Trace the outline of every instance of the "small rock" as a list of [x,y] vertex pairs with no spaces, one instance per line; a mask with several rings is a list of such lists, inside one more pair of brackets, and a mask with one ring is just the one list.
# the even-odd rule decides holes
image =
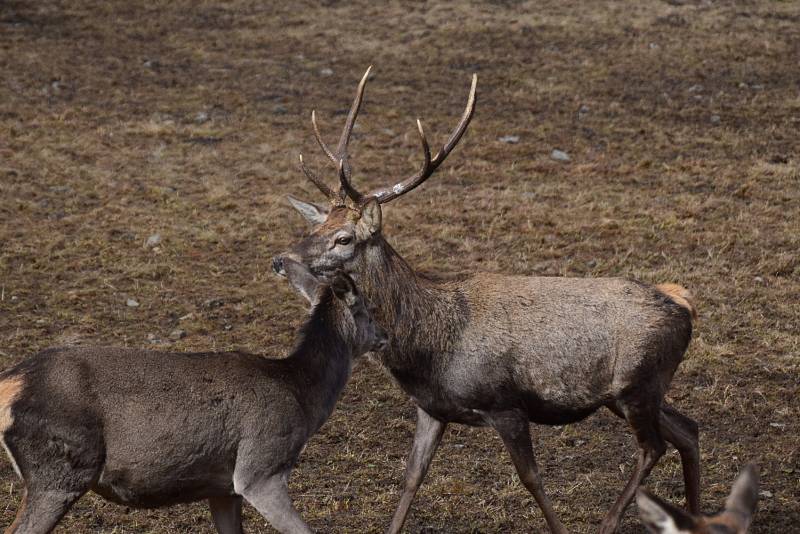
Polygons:
[[649,48],[654,50],[660,48],[660,46],[656,43],[652,42],[650,43],[649,44]]
[[786,425],[783,423],[772,422],[768,424],[771,426],[771,427],[783,429]]
[[715,125],[717,125],[721,123],[721,117],[718,115],[712,115],[710,118],[711,123]]
[[203,111],[197,113],[194,119],[194,123],[201,124],[206,122],[209,120],[209,116],[207,112]]
[[169,338],[174,341],[180,340],[186,336],[186,332],[184,330],[180,329],[175,329],[169,334]]
[[36,320],[36,324],[39,325],[41,325],[46,324],[46,320],[42,318]]
[[570,157],[566,152],[556,149],[551,152],[550,158],[554,160],[563,162],[567,162],[572,161]]
[[182,316],[177,320],[182,321],[194,318],[194,314],[190,312],[191,313],[185,314],[187,315]]
[[764,283],[764,278],[760,276],[755,276],[754,279],[755,282],[760,283]]
[[578,118],[581,119],[585,116],[590,112],[590,108],[586,105],[584,104],[579,107],[578,112]]
[[329,68],[324,68],[320,70],[320,74],[324,76],[329,76],[333,75],[333,70]]
[[126,300],[126,305],[129,307],[137,307],[140,305],[139,302],[132,298],[130,298]]
[[692,93],[699,92],[703,90],[703,86],[699,84],[695,84],[688,89],[688,92]]
[[767,490],[761,490],[760,492],[759,490],[759,495],[764,497],[767,498],[771,498],[773,497],[773,493],[771,491]]
[[498,138],[498,141],[509,144],[516,144],[520,141],[520,137],[517,135],[507,135]]
[[220,298],[213,298],[207,300],[203,302],[203,307],[211,309],[212,308],[216,308],[222,306],[224,303],[224,299]]
[[148,333],[146,337],[147,340],[151,343],[156,343],[157,341],[156,335],[152,333]]
[[49,188],[49,190],[54,193],[70,193],[72,192],[72,188],[68,186],[53,186]]
[[229,324],[228,324],[224,326],[224,328],[227,332],[228,331],[232,330],[233,326]]
[[587,267],[592,268],[596,267],[597,265],[597,261],[593,259],[591,260],[590,260],[586,263]]
[[161,238],[160,234],[156,233],[149,236],[146,241],[146,247],[151,248],[158,246],[161,242],[162,238]]
[[11,296],[10,300],[13,301],[17,301],[18,299],[18,297],[16,296]]
[[288,111],[286,107],[284,105],[280,104],[276,104],[273,108],[273,113],[277,115],[285,115]]

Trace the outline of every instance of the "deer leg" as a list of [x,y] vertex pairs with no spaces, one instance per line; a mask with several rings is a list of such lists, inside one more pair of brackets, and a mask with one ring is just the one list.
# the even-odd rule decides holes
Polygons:
[[552,504],[546,494],[538,470],[531,442],[530,429],[530,424],[527,418],[517,413],[506,413],[502,414],[492,414],[488,419],[500,436],[511,457],[512,461],[523,484],[533,496],[542,511],[550,531],[557,534],[566,534],[567,530],[560,521],[555,513]]
[[660,424],[664,438],[675,446],[679,452],[681,458],[687,507],[690,513],[696,515],[700,514],[700,470],[699,437],[698,426],[696,422],[663,402],[661,411]]
[[397,534],[402,528],[415,495],[425,477],[432,459],[438,447],[447,424],[440,421],[431,416],[421,408],[417,407],[417,423],[411,452],[407,460],[404,488],[401,498],[388,530],[388,534]]
[[284,534],[313,534],[310,529],[294,507],[289,496],[287,487],[288,471],[271,476],[263,480],[255,481],[247,486],[242,492],[242,496],[278,531]]
[[242,525],[242,498],[238,496],[210,498],[209,505],[215,527],[219,534],[243,534]]
[[34,486],[26,491],[14,522],[5,530],[5,534],[45,534],[50,532],[69,509],[85,492],[71,492],[59,490],[41,489]]
[[[650,402],[646,399],[633,399],[629,402],[621,400],[617,402],[617,409],[623,414],[633,430],[639,447],[639,452],[636,468],[622,492],[604,518],[600,528],[600,534],[610,534],[616,531],[625,510],[632,500],[637,489],[666,450],[666,445],[660,433],[658,416],[661,410],[658,403]],[[611,410],[617,413],[616,409]]]

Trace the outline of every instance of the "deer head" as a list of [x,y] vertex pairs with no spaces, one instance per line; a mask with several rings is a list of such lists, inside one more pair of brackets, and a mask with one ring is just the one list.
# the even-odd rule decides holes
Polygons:
[[329,273],[341,268],[347,269],[348,264],[366,244],[381,233],[381,205],[394,200],[422,184],[444,161],[464,134],[474,113],[477,76],[473,74],[467,105],[459,122],[439,151],[433,157],[421,123],[417,119],[417,128],[423,153],[423,162],[418,172],[390,187],[385,187],[362,193],[352,183],[352,171],[347,151],[351,133],[363,99],[365,86],[371,70],[371,66],[362,77],[335,150],[330,149],[321,137],[316,118],[316,113],[312,110],[311,119],[314,135],[321,149],[335,166],[338,179],[338,187],[332,187],[306,166],[301,154],[299,160],[301,170],[308,178],[328,199],[329,206],[323,206],[289,197],[290,204],[314,225],[312,232],[289,253],[273,258],[273,267],[276,273],[284,275],[283,258],[291,258],[306,264],[316,273]]
[[366,352],[383,350],[388,342],[388,336],[385,330],[375,321],[366,301],[357,288],[351,277],[338,270],[328,281],[317,277],[304,265],[287,258],[283,264],[285,275],[296,292],[305,298],[313,308],[317,306],[329,286],[334,297],[345,306],[349,313],[340,314],[337,324],[343,325],[342,331],[350,336],[354,354],[362,354]]
[[636,498],[642,520],[650,531],[657,534],[745,534],[756,510],[758,498],[758,478],[757,469],[753,464],[749,464],[739,474],[726,501],[724,510],[715,516],[694,516],[685,511],[666,502],[644,490],[639,490]]

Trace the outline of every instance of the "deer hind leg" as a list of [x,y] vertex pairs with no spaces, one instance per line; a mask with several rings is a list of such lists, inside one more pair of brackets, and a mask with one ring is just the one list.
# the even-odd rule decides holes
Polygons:
[[663,402],[660,419],[661,429],[665,439],[674,445],[679,452],[681,458],[687,507],[690,513],[696,515],[700,514],[700,470],[699,437],[698,425],[695,421],[679,412],[673,407]]
[[45,534],[50,532],[73,504],[88,490],[88,481],[87,486],[83,491],[70,491],[32,487],[26,490],[21,504],[14,521],[6,530],[4,534]]
[[242,498],[238,496],[210,498],[209,503],[213,521],[216,529],[219,534],[243,534],[242,525]]
[[531,442],[530,429],[530,424],[526,416],[518,413],[503,413],[501,414],[492,414],[489,418],[492,426],[497,431],[510,455],[514,465],[522,482],[535,499],[543,514],[551,532],[557,534],[566,534],[567,530],[559,520],[548,497],[545,492],[535,459]]
[[604,518],[600,528],[600,534],[610,534],[616,531],[625,510],[632,500],[637,489],[666,450],[666,445],[661,435],[659,425],[660,403],[651,398],[635,398],[621,399],[616,402],[616,406],[610,408],[615,414],[622,414],[633,430],[639,447],[639,452],[636,467],[628,482],[614,504]]
[[417,411],[417,421],[413,445],[407,461],[404,486],[402,496],[394,515],[388,531],[389,534],[396,534],[400,531],[405,521],[412,502],[423,481],[446,428],[446,424],[434,418],[418,406]]

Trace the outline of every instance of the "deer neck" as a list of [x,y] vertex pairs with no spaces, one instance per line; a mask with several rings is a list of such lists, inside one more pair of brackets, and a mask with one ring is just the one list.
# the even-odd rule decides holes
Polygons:
[[445,353],[463,328],[467,313],[463,305],[463,298],[456,289],[445,287],[417,273],[382,237],[378,237],[369,243],[352,273],[361,290],[374,308],[375,319],[392,334],[392,346],[380,355],[381,362],[402,382],[401,376],[409,372],[415,374],[427,372],[436,359]]
[[341,325],[340,312],[335,308],[340,305],[329,291],[316,307],[303,327],[295,350],[283,361],[295,380],[299,393],[299,398],[305,409],[312,432],[316,431],[330,415],[351,374],[353,350],[349,343]]

